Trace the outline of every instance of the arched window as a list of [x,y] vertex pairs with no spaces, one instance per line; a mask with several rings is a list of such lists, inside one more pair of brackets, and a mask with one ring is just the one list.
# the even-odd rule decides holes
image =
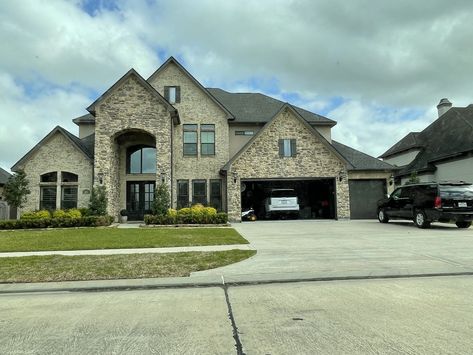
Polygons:
[[127,149],[127,173],[132,174],[139,174],[156,173],[156,149],[151,147],[145,146],[134,146]]
[[[58,184],[58,180],[59,172],[50,172],[40,175],[40,209],[54,210],[60,206],[59,208],[64,209],[77,208],[78,202],[78,175],[70,172],[60,172],[60,184]],[[58,201],[58,194],[60,192],[60,201]],[[59,186],[60,190],[57,190]]]

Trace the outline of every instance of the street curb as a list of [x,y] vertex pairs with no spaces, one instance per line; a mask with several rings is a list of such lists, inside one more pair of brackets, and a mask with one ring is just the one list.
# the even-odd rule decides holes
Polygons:
[[[418,274],[378,275],[342,276],[288,278],[284,279],[248,280],[224,282],[223,276],[221,281],[195,282],[188,278],[186,283],[182,281],[170,282],[161,282],[158,278],[155,283],[136,285],[118,285],[88,286],[80,285],[69,287],[49,287],[43,284],[8,284],[6,283],[0,284],[0,294],[31,293],[66,292],[96,292],[119,291],[167,289],[202,288],[230,286],[232,287],[291,283],[314,282],[350,281],[363,280],[403,279],[418,278],[443,277],[468,276],[473,276],[473,272],[450,272],[446,273],[422,273]],[[1,289],[1,286],[12,289]]]

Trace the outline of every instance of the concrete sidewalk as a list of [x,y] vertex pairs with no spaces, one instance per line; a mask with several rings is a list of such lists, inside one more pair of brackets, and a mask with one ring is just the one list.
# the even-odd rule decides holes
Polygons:
[[180,247],[150,248],[117,249],[84,250],[60,251],[45,251],[23,252],[0,252],[0,258],[5,257],[15,257],[34,256],[57,255],[73,256],[76,255],[105,255],[128,254],[162,253],[198,252],[218,251],[235,250],[233,249],[244,250],[255,250],[248,244],[239,244],[235,245],[218,245],[202,246]]

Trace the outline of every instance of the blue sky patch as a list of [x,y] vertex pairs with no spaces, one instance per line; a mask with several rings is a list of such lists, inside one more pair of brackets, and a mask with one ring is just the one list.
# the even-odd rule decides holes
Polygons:
[[116,0],[82,0],[80,3],[80,8],[92,17],[94,17],[100,12],[103,10],[110,11],[119,11],[120,9]]

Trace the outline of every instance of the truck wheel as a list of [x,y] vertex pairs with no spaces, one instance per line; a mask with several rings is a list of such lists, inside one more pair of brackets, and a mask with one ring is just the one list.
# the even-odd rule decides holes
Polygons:
[[427,220],[427,218],[425,214],[422,210],[417,210],[415,213],[414,218],[414,222],[417,227],[422,229],[429,228],[431,222]]
[[386,214],[384,209],[379,209],[378,212],[378,219],[380,223],[388,223],[389,219],[389,218]]
[[456,222],[457,227],[460,228],[469,228],[471,226],[472,222]]

